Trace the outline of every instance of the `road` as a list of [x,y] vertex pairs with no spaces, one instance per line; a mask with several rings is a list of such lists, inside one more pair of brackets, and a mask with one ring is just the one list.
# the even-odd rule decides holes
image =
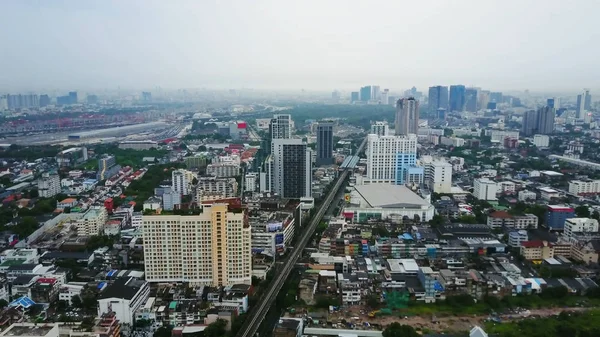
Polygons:
[[[332,202],[335,200],[339,190],[344,184],[350,172],[349,170],[345,170],[340,175],[334,186],[330,191],[319,209],[306,229],[303,231],[301,236],[292,250],[288,260],[276,277],[271,282],[266,293],[259,300],[255,307],[250,310],[249,315],[238,333],[238,337],[253,337],[272,305],[282,287],[303,251]],[[355,153],[357,155],[363,150],[366,143],[366,137]]]

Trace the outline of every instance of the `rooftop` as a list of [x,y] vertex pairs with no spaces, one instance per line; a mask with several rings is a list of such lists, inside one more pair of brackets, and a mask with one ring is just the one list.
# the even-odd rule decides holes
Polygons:
[[1,333],[0,336],[46,336],[56,325],[46,324],[20,323],[15,323],[6,330]]
[[135,296],[146,283],[145,281],[132,278],[118,278],[110,285],[100,294],[100,299],[115,298],[125,299],[132,300]]
[[368,204],[372,207],[391,208],[413,206],[427,206],[430,204],[406,187],[401,185],[379,184],[371,184],[369,185],[359,185],[355,186],[355,189]]

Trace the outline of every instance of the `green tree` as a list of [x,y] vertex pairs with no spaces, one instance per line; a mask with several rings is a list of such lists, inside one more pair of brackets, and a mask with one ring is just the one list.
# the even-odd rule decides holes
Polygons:
[[74,295],[71,300],[73,307],[78,308],[82,308],[83,306],[82,300],[80,296],[78,295]]
[[575,208],[575,213],[577,217],[588,218],[589,218],[591,214],[590,215],[589,207],[585,205],[582,205]]
[[386,327],[382,333],[382,337],[421,337],[412,326],[407,325],[403,325],[397,322],[394,322]]
[[4,307],[8,306],[8,302],[6,300],[2,299],[0,299],[0,308],[6,308]]
[[226,331],[227,322],[225,320],[219,319],[218,320],[210,324],[205,328],[204,332],[204,336],[207,337],[221,337],[225,335]]
[[171,337],[173,328],[172,326],[162,326],[156,330],[153,335],[153,337]]

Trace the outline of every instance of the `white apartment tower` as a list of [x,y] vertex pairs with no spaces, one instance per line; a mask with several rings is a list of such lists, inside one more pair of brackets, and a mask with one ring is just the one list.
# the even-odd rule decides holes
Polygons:
[[401,135],[418,134],[419,114],[419,102],[414,97],[399,99],[396,104],[395,131],[395,135]]
[[417,136],[413,134],[405,136],[379,136],[375,134],[369,134],[367,140],[367,148],[366,152],[367,160],[367,180],[371,183],[382,183],[403,184],[408,173],[408,169],[416,165],[417,145]]
[[61,192],[60,178],[57,174],[44,173],[41,178],[37,180],[37,182],[39,197],[45,198],[49,198],[55,196]]
[[424,179],[425,183],[433,193],[451,193],[452,183],[452,176],[453,166],[449,163],[444,160],[438,159],[436,160],[432,160],[424,163]]
[[102,206],[91,206],[82,217],[75,222],[75,227],[76,227],[78,236],[91,236],[98,235],[102,234],[105,225],[108,218],[108,213],[106,209]]
[[224,286],[236,284],[251,284],[252,273],[251,268],[251,228],[247,222],[247,218],[244,211],[229,211],[227,204],[204,205],[203,213],[196,215],[161,215],[143,216],[143,232],[146,281],[151,282],[171,283],[176,282],[188,282],[192,285],[219,286]]
[[172,191],[179,194],[184,195],[190,195],[190,186],[192,181],[195,175],[190,171],[182,169],[172,171]]
[[476,199],[481,200],[497,200],[496,195],[498,187],[497,188],[497,183],[486,178],[480,178],[474,180],[474,186],[473,195]]
[[549,145],[550,137],[547,135],[536,134],[533,138],[533,144],[537,147],[548,147]]
[[292,124],[291,115],[287,114],[278,114],[273,116],[269,125],[269,128],[271,139],[290,139],[292,134],[291,129]]
[[385,136],[389,135],[389,126],[387,122],[385,121],[378,121],[372,124],[371,125],[371,129],[370,134],[375,134],[379,136]]

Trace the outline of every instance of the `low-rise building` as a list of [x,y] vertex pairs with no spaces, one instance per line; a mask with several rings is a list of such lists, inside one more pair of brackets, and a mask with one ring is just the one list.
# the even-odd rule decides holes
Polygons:
[[572,239],[577,235],[598,234],[599,229],[599,225],[598,220],[589,218],[571,218],[566,220],[564,226],[564,234],[568,239]]
[[539,189],[539,190],[541,194],[541,198],[545,200],[550,201],[551,199],[560,197],[560,193],[556,190],[548,187],[543,187]]
[[595,195],[600,193],[600,180],[574,180],[569,182],[569,185],[568,189],[569,193],[576,195],[584,196]]
[[536,200],[537,196],[537,194],[536,193],[531,191],[524,190],[518,192],[518,200],[521,201]]
[[497,184],[493,181],[486,178],[480,178],[474,180],[474,184],[473,195],[476,199],[481,200],[497,200],[496,196],[497,192]]
[[86,212],[83,217],[75,222],[75,225],[77,229],[77,234],[80,236],[87,236],[100,235],[108,218],[108,214],[106,210],[103,206],[92,206]]
[[133,278],[117,278],[113,283],[108,286],[101,293],[98,300],[98,316],[108,313],[114,312],[118,320],[123,323],[130,324],[134,324],[135,313],[141,306],[145,304],[148,299],[150,292],[150,287],[146,281]]
[[528,241],[528,234],[526,230],[519,230],[517,231],[512,231],[509,233],[508,240],[508,245],[512,247],[517,248],[521,247],[521,243],[527,241]]
[[554,257],[554,244],[547,241],[536,240],[538,241],[527,241],[521,242],[521,255],[527,260],[541,260]]
[[546,214],[546,223],[549,229],[554,230],[563,230],[566,220],[574,217],[575,215],[574,209],[570,207],[557,205],[549,205]]

